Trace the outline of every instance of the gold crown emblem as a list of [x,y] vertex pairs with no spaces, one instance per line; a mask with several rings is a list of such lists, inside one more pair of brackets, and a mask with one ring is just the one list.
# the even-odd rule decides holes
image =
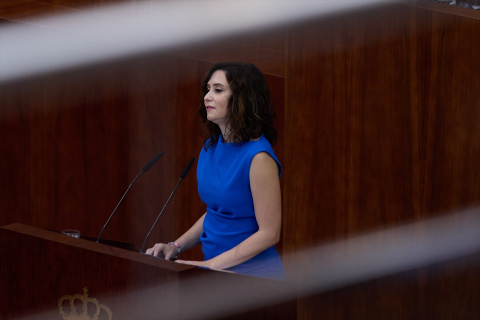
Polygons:
[[[109,320],[113,319],[112,318],[112,313],[110,309],[105,305],[101,304],[94,298],[88,298],[87,290],[86,286],[83,290],[83,295],[78,294],[70,295],[65,295],[59,298],[58,303],[58,307],[60,315],[62,316],[64,320],[98,320],[101,312],[103,309],[107,315]],[[69,302],[69,313],[65,312],[64,305],[65,300]],[[77,307],[76,303],[81,302],[81,306],[82,310],[77,313]]]

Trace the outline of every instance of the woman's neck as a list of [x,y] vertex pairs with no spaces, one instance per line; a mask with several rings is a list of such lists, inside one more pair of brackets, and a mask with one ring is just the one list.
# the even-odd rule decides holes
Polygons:
[[223,142],[227,143],[231,142],[230,139],[230,130],[226,128],[228,127],[224,125],[220,126],[219,126],[221,131]]

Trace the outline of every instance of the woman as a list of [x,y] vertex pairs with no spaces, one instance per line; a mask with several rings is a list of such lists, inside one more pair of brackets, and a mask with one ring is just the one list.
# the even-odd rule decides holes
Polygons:
[[204,255],[204,261],[190,261],[176,260],[179,262],[219,270],[227,270],[254,276],[283,280],[285,275],[280,257],[274,246],[279,240],[281,229],[281,196],[279,178],[282,168],[271,146],[276,142],[277,133],[273,125],[275,113],[271,103],[269,90],[263,74],[253,65],[237,63],[220,63],[213,66],[202,83],[204,98],[199,110],[205,131],[204,147],[200,153],[197,168],[198,191],[202,200],[207,206],[207,212],[184,234],[174,242],[166,244],[157,243],[145,253],[168,259],[175,259],[180,252],[201,244]]

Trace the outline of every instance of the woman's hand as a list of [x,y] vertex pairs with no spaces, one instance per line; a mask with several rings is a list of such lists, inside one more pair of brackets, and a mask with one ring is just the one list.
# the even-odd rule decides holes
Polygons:
[[178,249],[175,245],[160,243],[156,243],[153,247],[146,250],[146,254],[152,255],[158,257],[163,258],[167,260],[175,260],[178,254]]

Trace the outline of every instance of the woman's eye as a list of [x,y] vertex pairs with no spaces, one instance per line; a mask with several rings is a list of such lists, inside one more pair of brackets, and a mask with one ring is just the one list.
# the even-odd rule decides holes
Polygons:
[[221,89],[215,89],[216,94],[217,93],[220,93],[224,91]]

